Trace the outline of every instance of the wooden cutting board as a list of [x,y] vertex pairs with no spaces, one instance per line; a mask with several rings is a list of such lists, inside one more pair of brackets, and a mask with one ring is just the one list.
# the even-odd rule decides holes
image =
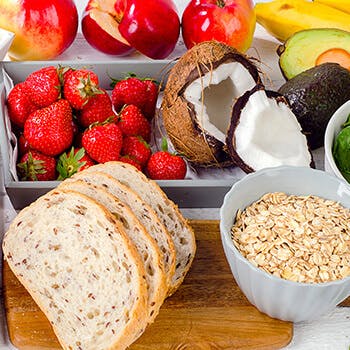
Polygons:
[[[292,323],[280,321],[269,317],[261,313],[248,302],[234,281],[224,255],[220,239],[218,221],[190,221],[195,231],[198,246],[196,256],[191,269],[184,282],[177,292],[165,301],[154,323],[149,327],[138,341],[131,346],[129,350],[163,350],[250,349],[279,349],[285,346],[290,342],[293,332],[293,327]],[[5,262],[3,272],[4,295],[10,341],[20,350],[28,350],[61,349],[48,321],[30,296],[19,282]]]

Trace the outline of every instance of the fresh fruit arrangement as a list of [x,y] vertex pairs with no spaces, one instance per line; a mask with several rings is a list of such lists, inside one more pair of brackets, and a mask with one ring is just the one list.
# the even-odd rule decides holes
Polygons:
[[[41,181],[62,180],[94,164],[117,160],[134,165],[138,169],[147,173],[149,177],[159,179],[177,179],[185,177],[187,166],[185,161],[179,156],[164,151],[168,156],[167,164],[173,169],[160,175],[151,171],[157,166],[150,144],[152,132],[151,122],[155,115],[159,88],[153,79],[142,79],[132,75],[118,81],[113,80],[111,93],[100,87],[98,76],[90,69],[48,66],[35,71],[23,81],[14,86],[8,95],[6,103],[8,113],[12,126],[18,137],[19,153],[17,168],[20,180]],[[152,165],[148,166],[150,160]]]
[[325,130],[328,122],[334,112],[350,98],[350,71],[336,63],[324,63],[298,74],[280,87],[278,91],[270,91],[265,87],[258,67],[254,61],[231,47],[213,41],[199,44],[187,51],[174,66],[170,72],[164,92],[161,111],[167,133],[176,150],[185,155],[188,160],[200,167],[224,167],[236,165],[246,172],[252,172],[265,167],[283,165],[314,166],[313,158],[310,151],[323,146]]

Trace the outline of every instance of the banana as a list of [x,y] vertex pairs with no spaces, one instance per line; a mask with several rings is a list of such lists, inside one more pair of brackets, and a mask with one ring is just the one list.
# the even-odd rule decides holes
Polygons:
[[335,28],[350,31],[350,15],[337,9],[319,3],[300,0],[276,0],[271,2],[257,3],[255,9],[257,22],[263,26],[274,37],[283,42],[296,32],[301,30],[313,28]]
[[348,0],[312,0],[316,3],[318,3],[326,5],[337,9],[347,13],[350,14],[350,1]]

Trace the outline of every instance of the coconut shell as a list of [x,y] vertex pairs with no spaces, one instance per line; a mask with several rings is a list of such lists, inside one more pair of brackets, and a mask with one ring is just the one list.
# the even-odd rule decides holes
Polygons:
[[198,78],[213,70],[222,64],[237,61],[247,68],[255,81],[259,84],[260,80],[258,69],[247,57],[231,47],[215,41],[207,41],[196,45],[186,52],[176,63],[171,70],[165,87],[161,110],[166,131],[176,150],[194,164],[199,166],[216,167],[223,167],[230,166],[234,164],[227,150],[226,145],[201,129],[196,120],[193,104],[187,101],[183,95],[188,85]]

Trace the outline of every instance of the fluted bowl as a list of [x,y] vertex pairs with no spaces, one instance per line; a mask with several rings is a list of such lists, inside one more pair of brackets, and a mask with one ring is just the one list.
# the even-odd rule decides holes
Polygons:
[[350,277],[323,283],[306,283],[296,282],[277,277],[255,266],[242,255],[236,247],[231,237],[231,231],[238,209],[242,211],[251,204],[260,199],[265,193],[283,192],[289,195],[313,195],[338,202],[345,207],[350,208],[350,188],[345,181],[325,172],[309,168],[284,166],[283,167],[269,168],[250,174],[234,184],[225,197],[220,212],[220,224],[221,238],[226,257],[236,282],[249,301],[262,312],[274,318],[287,321],[297,322],[314,320],[329,312],[350,295]]

